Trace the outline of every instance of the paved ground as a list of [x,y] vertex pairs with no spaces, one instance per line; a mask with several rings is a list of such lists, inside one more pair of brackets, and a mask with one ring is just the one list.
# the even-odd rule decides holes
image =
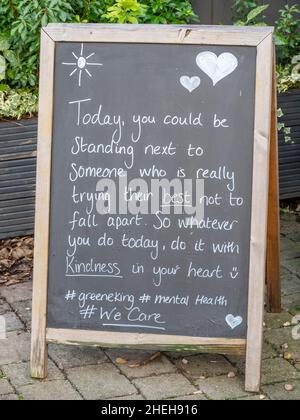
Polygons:
[[0,340],[0,400],[78,399],[95,400],[108,399],[131,400],[146,399],[175,399],[195,400],[218,399],[276,400],[283,399],[300,400],[300,340],[293,339],[293,333],[300,332],[300,328],[292,325],[292,318],[300,312],[300,225],[295,222],[295,217],[285,213],[282,217],[282,254],[283,312],[278,315],[266,315],[265,326],[265,339],[262,384],[261,394],[257,395],[248,395],[243,388],[244,360],[239,358],[207,355],[152,354],[144,352],[107,350],[57,346],[49,346],[49,377],[46,381],[31,380],[29,373],[29,366],[31,299],[32,283],[27,282],[14,286],[0,288],[0,314],[5,316],[8,329],[7,340]]

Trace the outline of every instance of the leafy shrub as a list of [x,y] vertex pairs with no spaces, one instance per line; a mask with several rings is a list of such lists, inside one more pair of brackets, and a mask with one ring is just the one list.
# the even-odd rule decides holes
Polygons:
[[284,8],[280,9],[279,14],[280,17],[276,23],[276,34],[277,58],[278,62],[282,65],[290,65],[292,56],[293,57],[300,52],[300,33],[299,29],[300,25],[300,12],[299,8],[295,5],[291,6],[286,5]]
[[[182,24],[187,23],[197,18],[193,11],[190,1],[186,0],[0,0],[0,78],[11,90],[1,92],[1,115],[11,116],[16,115],[20,116],[21,109],[30,114],[35,108],[31,103],[36,96],[36,90],[38,83],[38,75],[40,36],[41,27],[49,23],[62,22],[90,22],[145,23],[175,23]],[[23,97],[25,107],[21,108],[20,101]],[[11,89],[17,89],[15,96]]]
[[[12,87],[20,88],[25,87],[32,87],[37,86],[40,28],[51,22],[64,22],[72,20],[73,10],[68,1],[62,0],[1,0],[6,6],[6,16],[9,20],[13,14],[13,19],[9,26],[4,27],[4,36],[9,36],[10,47],[14,52],[16,56],[16,62],[7,68],[7,83]],[[1,23],[0,27],[5,26]],[[8,6],[11,11],[8,11]]]
[[263,12],[268,9],[269,5],[265,5],[259,6],[256,1],[251,1],[233,0],[232,7],[234,14],[234,21],[236,25],[243,26],[253,25],[260,26],[265,25]]
[[286,66],[278,66],[277,71],[277,76],[278,86],[279,92],[285,92],[292,88],[295,88],[300,87],[300,55],[298,55],[294,57],[293,58],[290,65]]
[[200,21],[198,17],[194,12],[191,2],[186,0],[142,0],[142,3],[148,5],[147,12],[143,23],[166,24],[185,24],[191,22],[195,22]]
[[107,8],[107,13],[102,16],[112,23],[121,23],[119,24],[130,23],[135,24],[137,23],[146,16],[147,6],[141,3],[136,0],[117,0],[115,4]]
[[37,112],[38,108],[38,96],[37,92],[27,89],[11,89],[5,85],[0,85],[0,118],[14,118],[19,119],[24,116],[31,116]]
[[[289,65],[290,67],[292,58],[300,52],[300,33],[299,29],[300,25],[300,11],[297,5],[293,5],[291,6],[287,5],[279,10],[279,18],[275,25],[275,35],[277,59],[277,63],[282,66]],[[235,22],[236,25],[265,25],[265,21],[263,13],[269,6],[268,4],[261,6],[259,6],[257,1],[250,1],[232,0],[232,7],[234,12]]]

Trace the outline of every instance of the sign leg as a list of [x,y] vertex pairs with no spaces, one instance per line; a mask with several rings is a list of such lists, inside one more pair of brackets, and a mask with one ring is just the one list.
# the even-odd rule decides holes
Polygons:
[[268,311],[272,313],[277,313],[281,312],[281,290],[280,267],[280,218],[279,195],[279,176],[278,153],[278,142],[277,119],[277,99],[276,76],[275,70],[274,68],[273,81],[272,108],[271,131],[270,158],[269,191],[268,220],[267,258],[266,280],[267,284],[268,300]]
[[46,338],[46,306],[44,301],[40,294],[40,291],[34,289],[33,296],[33,304],[32,311],[33,315],[32,320],[31,351],[31,377],[39,379],[43,379],[47,377],[48,369],[48,348]]
[[41,337],[37,343],[35,339],[33,343],[32,342],[31,361],[31,374],[32,378],[40,379],[44,379],[47,377],[48,369],[48,353],[46,341],[42,342],[42,341]]

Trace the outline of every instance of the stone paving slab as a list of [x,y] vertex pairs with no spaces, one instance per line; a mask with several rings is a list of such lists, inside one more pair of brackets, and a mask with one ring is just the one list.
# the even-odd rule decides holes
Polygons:
[[164,374],[169,373],[173,373],[177,371],[176,367],[164,356],[160,356],[162,357],[157,358],[153,361],[141,366],[137,367],[131,367],[127,364],[121,364],[117,367],[130,379],[134,379]]
[[23,324],[14,312],[6,312],[6,313],[2,315],[5,319],[6,323],[6,332],[20,331],[21,330],[24,328]]
[[[22,362],[20,363],[16,363],[7,365],[2,367],[2,370],[7,378],[13,383],[15,387],[22,387],[22,386],[35,384],[42,381],[31,378],[30,373],[30,362]],[[64,379],[63,375],[60,371],[54,364],[51,360],[48,363],[48,378],[44,381],[49,381],[53,380]]]
[[110,363],[104,363],[100,365],[72,368],[67,370],[67,376],[71,382],[78,390],[85,399],[90,400],[101,400],[110,398],[126,396],[134,394],[138,394],[138,392],[134,385],[123,375],[118,370],[115,366]]
[[299,276],[291,272],[284,268],[283,267],[281,271],[282,291],[282,295],[284,296],[291,295],[295,293],[300,293],[300,280]]
[[265,331],[270,330],[284,328],[285,324],[292,321],[293,316],[289,313],[284,311],[279,314],[274,314],[266,313],[264,318],[265,326]]
[[14,390],[6,378],[2,378],[1,380],[0,378],[0,396],[7,394],[10,394],[14,392]]
[[27,301],[31,299],[32,297],[32,282],[26,282],[18,284],[9,286],[8,287],[2,286],[0,292],[1,297],[2,297],[10,304],[15,304],[16,302]]
[[9,394],[5,395],[0,395],[0,400],[3,401],[15,401],[20,399],[18,395],[16,394]]
[[240,398],[236,399],[238,400],[253,401],[270,401],[270,399],[264,395],[253,395],[255,396],[251,396]]
[[118,397],[110,399],[108,400],[123,401],[140,400],[146,400],[139,394],[137,395],[133,395],[121,397]]
[[[228,355],[227,358],[230,361],[240,374],[244,375],[245,373],[245,357]],[[278,358],[280,356],[280,352],[277,352],[270,344],[266,343],[264,343],[263,351],[263,355],[262,359],[265,360]]]
[[300,233],[299,224],[296,223],[295,215],[294,214],[286,213],[281,213],[281,235],[295,242],[300,243]]
[[[300,269],[300,259],[299,257],[297,258],[292,258],[284,260],[283,260],[282,264],[284,268],[285,268],[296,275],[299,275]],[[299,255],[299,250],[298,253]]]
[[300,381],[300,373],[287,361],[283,359],[277,358],[279,359],[271,359],[263,361],[262,368],[262,385],[272,384],[278,382],[285,382],[290,380],[299,379]]
[[25,324],[28,329],[32,328],[31,327],[31,318],[32,314],[31,309],[31,300],[24,300],[26,301],[15,302],[17,303],[12,303],[12,305],[13,309],[16,313],[22,320]]
[[219,376],[227,374],[230,372],[235,371],[235,369],[223,356],[203,354],[201,355],[196,355],[188,357],[181,359],[177,359],[175,362],[178,368],[188,377],[192,380],[197,379],[201,377],[208,377]]
[[103,350],[97,348],[77,346],[53,345],[49,345],[48,353],[52,359],[58,365],[61,370],[69,369],[70,368],[91,365],[95,365],[103,363],[109,361]]
[[295,293],[287,296],[283,296],[282,303],[283,309],[289,312],[294,315],[300,314],[300,293]]
[[202,394],[197,393],[197,394],[190,395],[181,397],[174,398],[173,401],[176,400],[181,401],[179,400],[188,401],[207,401],[207,398]]
[[203,391],[207,398],[213,400],[228,400],[240,398],[245,396],[249,396],[252,394],[247,393],[244,388],[244,378],[241,377],[229,378],[226,376],[220,376],[222,377],[217,377],[197,380],[196,382],[200,390]]
[[0,299],[0,315],[2,315],[11,310],[10,309],[10,308],[8,304],[4,301]]
[[280,354],[289,353],[292,360],[300,360],[300,340],[295,340],[293,337],[293,327],[285,328],[272,330],[265,333],[265,337],[266,341],[276,349]]
[[7,334],[7,340],[0,340],[0,360],[1,366],[6,365],[12,363],[16,363],[24,361],[28,361],[30,358],[30,334],[23,332],[12,332]]
[[168,399],[186,395],[191,394],[197,390],[182,374],[175,373],[177,374],[169,374],[158,376],[139,379],[132,381],[145,397],[147,399],[157,400]]
[[300,400],[300,381],[289,381],[288,384],[293,385],[294,389],[293,391],[286,391],[285,388],[286,382],[284,383],[273,384],[266,386],[263,387],[263,391],[268,395],[271,400]]
[[285,236],[286,237],[282,237],[280,243],[281,255],[282,259],[288,259],[292,254],[292,258],[298,251],[299,253],[299,244],[295,241],[290,239],[289,237]]
[[78,392],[72,387],[68,381],[62,380],[57,380],[55,381],[46,381],[38,382],[32,385],[23,386],[18,388],[18,391],[22,399],[27,400],[82,400],[82,398]]

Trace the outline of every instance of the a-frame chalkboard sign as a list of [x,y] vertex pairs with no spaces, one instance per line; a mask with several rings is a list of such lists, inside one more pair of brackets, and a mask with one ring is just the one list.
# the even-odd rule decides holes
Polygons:
[[[43,27],[41,38],[41,55],[38,159],[31,369],[33,377],[44,378],[47,374],[47,347],[48,343],[82,344],[95,346],[209,352],[246,355],[246,391],[259,391],[260,384],[265,282],[267,268],[272,309],[278,308],[278,185],[276,157],[276,98],[272,97],[274,77],[273,28],[127,25],[62,25]],[[268,253],[267,248],[268,216],[270,221]]]

